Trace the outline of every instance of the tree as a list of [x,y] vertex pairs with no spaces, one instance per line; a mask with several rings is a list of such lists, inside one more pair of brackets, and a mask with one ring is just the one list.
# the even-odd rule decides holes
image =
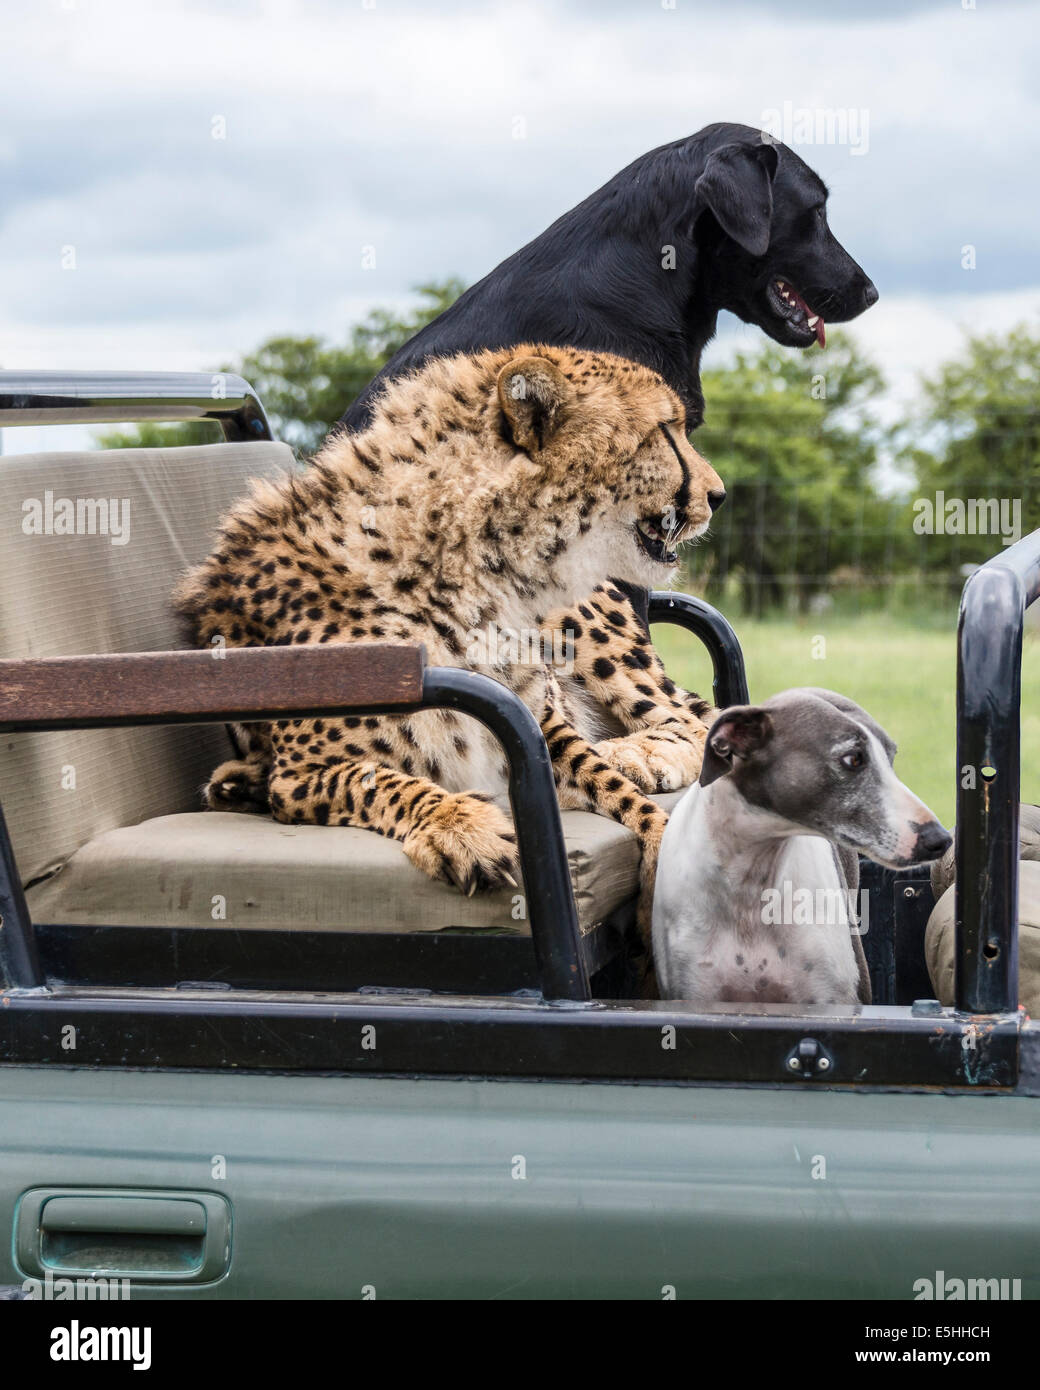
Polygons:
[[[238,362],[216,370],[240,374],[254,387],[268,414],[274,434],[306,456],[315,452],[343,412],[400,346],[456,300],[465,286],[456,278],[417,287],[418,306],[403,315],[379,307],[352,329],[345,345],[333,345],[318,337],[273,336]],[[100,439],[101,447],[164,447],[205,442],[221,438],[219,427],[205,422],[177,424],[149,424],[105,434]]]
[[[917,494],[908,504],[904,523],[915,539],[915,561],[923,570],[944,572],[955,591],[963,583],[962,565],[980,563],[999,551],[1017,515],[1022,535],[1040,521],[1040,488],[1037,469],[1040,456],[1040,331],[1020,323],[1004,337],[993,335],[968,336],[960,354],[922,382],[923,404],[903,428],[904,456],[913,468]],[[935,494],[942,492],[944,504],[940,515]]]
[[754,353],[738,353],[734,366],[703,373],[708,422],[693,436],[694,446],[708,457],[727,485],[729,500],[713,522],[711,544],[693,552],[689,571],[718,598],[730,577],[739,578],[745,610],[757,614],[783,601],[802,608],[840,566],[859,579],[888,571],[892,565],[890,507],[877,493],[874,482],[878,442],[884,433],[871,414],[871,402],[885,389],[881,372],[841,335],[833,336],[824,356],[816,347],[796,356],[770,344]]

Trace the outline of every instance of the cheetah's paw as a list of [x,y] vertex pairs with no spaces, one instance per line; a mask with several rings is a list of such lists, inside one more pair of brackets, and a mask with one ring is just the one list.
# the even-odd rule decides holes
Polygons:
[[429,818],[418,828],[410,832],[403,842],[403,848],[413,863],[432,878],[452,884],[469,897],[476,892],[519,886],[519,870],[516,851],[516,840],[511,821],[497,806],[479,793],[446,794]]

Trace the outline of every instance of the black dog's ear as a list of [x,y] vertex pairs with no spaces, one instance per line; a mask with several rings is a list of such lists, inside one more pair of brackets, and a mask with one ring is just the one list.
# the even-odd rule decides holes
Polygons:
[[513,359],[502,368],[497,379],[498,397],[515,445],[533,455],[544,447],[560,424],[567,404],[574,398],[574,388],[557,367],[547,359],[535,356],[526,356]]
[[699,202],[711,210],[725,233],[752,256],[763,256],[768,248],[773,207],[772,184],[779,158],[772,144],[764,141],[760,144],[726,144],[713,151],[706,160],[704,170],[694,185]]
[[765,745],[773,737],[773,726],[769,713],[761,707],[737,706],[723,711],[713,724],[707,736],[699,783],[705,787],[732,770],[734,757],[745,758]]

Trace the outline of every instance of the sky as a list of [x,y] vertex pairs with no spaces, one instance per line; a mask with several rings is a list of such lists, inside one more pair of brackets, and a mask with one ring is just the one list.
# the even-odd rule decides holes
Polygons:
[[[0,367],[207,370],[279,332],[344,337],[350,325],[375,305],[405,305],[418,282],[455,275],[473,282],[642,152],[723,119],[759,126],[786,119],[792,145],[828,181],[831,228],[877,284],[881,301],[849,329],[882,366],[891,385],[882,414],[914,396],[920,375],[957,351],[966,330],[998,332],[1040,315],[1036,133],[1040,125],[1040,26],[1035,5],[989,0],[718,0],[560,0],[538,3],[419,0],[3,0],[0,21]],[[760,332],[725,315],[703,364],[709,367],[763,341]],[[804,112],[836,111],[847,126],[845,140],[806,140]],[[6,430],[4,451],[60,446],[57,431]]]

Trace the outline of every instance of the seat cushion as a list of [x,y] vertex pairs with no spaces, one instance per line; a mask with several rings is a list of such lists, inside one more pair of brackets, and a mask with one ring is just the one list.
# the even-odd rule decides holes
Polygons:
[[[1040,1018],[1040,861],[1022,860],[1019,864],[1019,1002],[1033,1018]],[[925,938],[926,962],[936,997],[945,1005],[953,1005],[955,993],[955,939],[954,898],[955,890],[952,885],[942,895],[929,917]]]
[[[506,890],[467,898],[450,886],[435,882],[412,865],[397,844],[360,828],[282,825],[266,817],[224,813],[198,812],[156,817],[135,826],[105,831],[80,848],[56,874],[28,890],[27,898],[34,922],[41,924],[324,930],[368,932],[433,932],[451,927],[491,929],[523,935],[529,934],[523,894]],[[569,810],[562,817],[579,920],[586,930],[636,894],[639,856],[635,835],[607,818]],[[653,798],[669,811],[684,793],[676,791]]]

